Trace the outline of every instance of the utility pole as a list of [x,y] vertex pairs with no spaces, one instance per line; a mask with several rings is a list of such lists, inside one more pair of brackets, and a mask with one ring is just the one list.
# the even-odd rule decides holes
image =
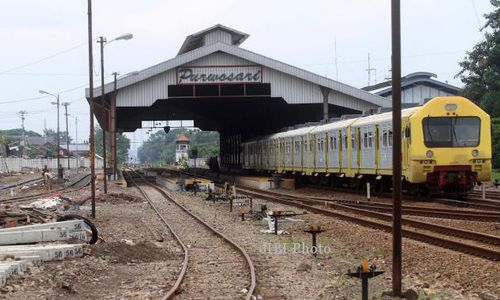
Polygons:
[[25,154],[26,143],[25,132],[25,125],[24,127],[25,116],[27,113],[27,111],[23,110],[21,110],[18,114],[20,115],[21,121],[22,135],[23,147],[23,151],[22,155],[24,158]]
[[93,77],[93,53],[92,46],[93,42],[92,33],[92,1],[88,0],[88,30],[89,64],[89,95],[90,117],[90,157],[91,179],[91,186],[92,216],[93,220],[96,218],[95,203],[95,166],[95,156],[94,133],[94,100]]
[[338,63],[337,52],[337,48],[336,37],[335,39],[334,44],[334,48],[335,64],[336,79],[338,82]]
[[70,168],[70,155],[69,142],[69,138],[68,119],[68,106],[71,104],[68,102],[64,102],[60,104],[65,107],[66,128],[66,143],[68,155],[67,158],[67,163],[68,171]]
[[[106,128],[105,124],[109,122],[109,112],[107,110],[108,118],[104,118],[103,122],[102,131],[103,164],[103,175],[104,193],[107,194],[107,168],[106,163],[107,159],[106,142]],[[102,35],[97,42],[100,43],[101,65],[101,105],[106,112],[106,100],[104,84],[104,46],[107,41]]]
[[75,117],[75,138],[76,152],[75,156],[76,160],[76,164],[77,174],[78,172],[79,166],[78,147],[78,119],[79,118]]
[[117,86],[117,76],[120,74],[117,72],[113,72],[114,80],[114,89],[110,107],[110,131],[111,159],[112,167],[113,179],[116,180],[117,170],[117,147],[116,142],[117,144],[116,135],[116,108]]
[[376,82],[376,70],[375,68],[371,68],[370,65],[370,55],[368,52],[368,68],[366,70],[368,73],[368,82],[367,86],[370,86],[371,84],[371,72],[374,71],[375,73],[375,84]]
[[392,275],[393,297],[400,297],[402,290],[402,228],[401,219],[402,215],[401,200],[402,196],[401,191],[401,178],[402,174],[401,163],[401,73],[401,39],[400,0],[391,0],[392,54],[392,94],[393,146],[392,153],[393,177],[392,179],[393,187],[393,248]]

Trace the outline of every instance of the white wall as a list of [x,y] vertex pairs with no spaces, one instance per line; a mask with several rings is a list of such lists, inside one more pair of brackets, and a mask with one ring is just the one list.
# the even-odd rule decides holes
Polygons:
[[[4,158],[0,157],[0,172],[20,172],[23,168],[42,169],[46,164],[49,169],[57,169],[57,159],[35,159],[13,158]],[[78,167],[90,167],[90,158],[78,158]],[[70,168],[76,168],[77,164],[77,158],[70,158]],[[96,168],[102,168],[103,162],[101,159],[96,158],[95,163]],[[61,165],[62,163],[63,168],[67,168],[67,160],[68,159],[64,158],[60,160]]]

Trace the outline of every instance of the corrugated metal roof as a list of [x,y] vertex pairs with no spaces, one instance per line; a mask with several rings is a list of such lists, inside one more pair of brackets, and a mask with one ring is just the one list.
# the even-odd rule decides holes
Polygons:
[[[377,106],[391,106],[391,101],[388,99],[339,82],[316,74],[247,50],[239,47],[224,43],[218,42],[213,44],[201,47],[180,55],[174,58],[143,70],[134,75],[127,76],[118,80],[116,89],[120,89],[148,79],[152,77],[206,56],[219,51],[242,58],[249,61],[310,82],[337,92],[348,95],[367,102]],[[105,85],[105,93],[109,93],[113,91],[113,83],[109,83]],[[99,97],[101,94],[100,86],[94,89],[94,97]],[[88,97],[90,91],[86,88],[86,96]]]

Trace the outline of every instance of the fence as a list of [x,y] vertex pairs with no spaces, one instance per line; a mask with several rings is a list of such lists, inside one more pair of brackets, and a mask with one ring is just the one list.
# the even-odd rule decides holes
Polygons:
[[[45,158],[37,159],[13,158],[4,158],[0,157],[0,172],[20,172],[23,168],[36,169],[42,169],[46,165],[50,169],[57,169],[57,159],[43,159]],[[90,158],[70,158],[70,168],[82,167],[86,168],[90,168]],[[102,159],[96,158],[95,161],[95,168],[102,168],[103,163]],[[62,168],[67,168],[68,164],[68,158],[60,158],[60,164],[64,167]]]

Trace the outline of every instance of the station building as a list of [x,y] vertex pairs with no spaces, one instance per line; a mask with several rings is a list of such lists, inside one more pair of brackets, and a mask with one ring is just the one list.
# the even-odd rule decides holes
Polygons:
[[[428,99],[440,96],[455,96],[460,93],[461,89],[448,83],[437,80],[437,75],[429,72],[414,72],[416,73],[411,73],[401,78],[401,100],[402,104],[423,104],[427,98]],[[392,98],[392,91],[391,80],[370,86],[365,87],[362,89],[383,97]]]
[[[219,131],[221,149],[220,162],[222,167],[233,168],[241,168],[240,143],[255,136],[268,134],[292,125],[319,121],[347,114],[354,114],[392,105],[389,99],[339,82],[242,48],[241,45],[250,35],[222,25],[216,25],[199,32],[187,36],[176,57],[119,79],[116,83],[116,90],[113,82],[106,84],[103,104],[100,86],[94,89],[95,112],[100,125],[108,131],[131,132],[141,127],[141,121],[194,120],[194,125],[202,130]],[[110,107],[111,118],[104,107]],[[85,93],[89,98],[89,89]]]

